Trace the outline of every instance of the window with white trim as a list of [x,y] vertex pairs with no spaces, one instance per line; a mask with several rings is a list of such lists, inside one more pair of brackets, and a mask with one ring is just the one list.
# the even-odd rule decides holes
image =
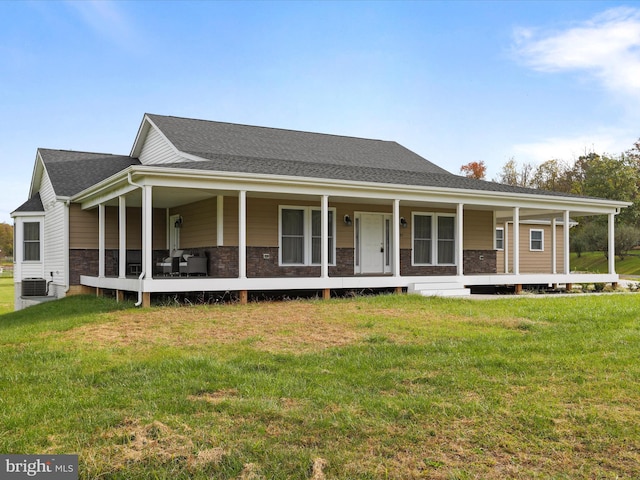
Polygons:
[[544,231],[540,229],[530,229],[530,251],[544,251]]
[[23,222],[23,261],[40,261],[41,257],[40,238],[40,222]]
[[418,213],[414,212],[412,215],[412,242],[413,246],[412,251],[412,261],[413,265],[455,265],[456,247],[456,236],[455,215],[447,214],[423,213]]
[[[322,248],[321,239],[322,225],[321,221],[322,214],[320,208],[311,207],[281,206],[279,218],[280,244],[280,265],[321,265]],[[329,208],[328,213],[328,265],[335,265],[335,208]]]
[[498,250],[504,250],[504,228],[502,227],[498,227],[500,228],[496,228],[495,235],[495,249]]

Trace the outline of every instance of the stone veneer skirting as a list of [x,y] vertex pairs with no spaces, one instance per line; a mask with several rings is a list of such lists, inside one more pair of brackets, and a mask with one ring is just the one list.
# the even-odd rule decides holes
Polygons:
[[[278,266],[278,247],[247,247],[247,276],[251,278],[286,277],[316,277],[320,275],[321,266]],[[238,247],[219,246],[184,249],[192,254],[208,257],[208,276],[218,278],[238,278]],[[98,249],[73,249],[69,251],[70,267],[70,285],[79,285],[81,275],[98,276]],[[497,272],[497,253],[492,250],[464,250],[463,268],[465,274],[485,274]],[[400,270],[401,276],[439,276],[456,274],[456,266],[411,266],[411,249],[401,249],[400,255],[401,261]],[[354,276],[354,250],[350,248],[337,248],[336,253],[336,265],[329,267],[329,277],[343,277]],[[118,275],[119,253],[118,249],[106,249],[105,254],[105,275],[111,277]],[[153,255],[154,264],[161,259],[169,255],[168,250],[154,250]]]

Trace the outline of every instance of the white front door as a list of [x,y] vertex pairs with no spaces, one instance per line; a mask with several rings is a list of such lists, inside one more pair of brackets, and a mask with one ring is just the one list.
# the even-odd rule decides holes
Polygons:
[[356,247],[357,251],[356,260],[356,273],[363,274],[382,274],[391,272],[391,215],[379,213],[360,213],[356,215]]

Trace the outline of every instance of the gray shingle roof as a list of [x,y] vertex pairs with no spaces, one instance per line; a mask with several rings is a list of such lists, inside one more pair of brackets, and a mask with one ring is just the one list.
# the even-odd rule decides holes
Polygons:
[[197,161],[163,164],[162,167],[198,170],[294,176],[342,180],[417,186],[435,187],[493,192],[532,194],[552,196],[575,197],[575,195],[507,185],[464,177],[448,173],[422,172],[366,167],[357,167],[338,165],[324,165],[276,159],[256,158],[225,155],[213,155],[207,154],[207,161]]
[[140,165],[139,160],[128,156],[122,156],[99,153],[43,149],[38,149],[44,163],[55,192],[59,196],[71,196],[107,178],[132,165]]
[[330,169],[336,166],[378,168],[428,173],[448,173],[448,172],[395,142],[307,132],[174,117],[148,114],[148,116],[179,151],[205,158],[217,157],[221,155],[243,159],[253,159],[252,164],[257,165],[259,159],[271,160],[294,161],[303,164],[312,164],[316,168],[326,167]]
[[15,212],[44,212],[43,204],[41,200],[40,194],[39,192],[34,195],[28,200],[16,209]]
[[437,187],[492,192],[515,193],[573,197],[568,194],[507,185],[455,175],[425,159],[395,142],[243,125],[211,121],[146,114],[178,150],[207,160],[161,165],[169,168],[295,176],[405,185]]

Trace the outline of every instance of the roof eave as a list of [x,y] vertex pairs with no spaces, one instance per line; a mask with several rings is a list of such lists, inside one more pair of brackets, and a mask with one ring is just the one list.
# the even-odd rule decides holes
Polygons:
[[164,176],[185,179],[201,179],[205,177],[222,177],[231,182],[244,183],[281,183],[298,186],[311,186],[336,187],[342,189],[377,190],[384,193],[396,192],[401,188],[404,197],[412,195],[423,195],[427,193],[449,197],[451,202],[487,204],[488,200],[499,200],[507,204],[511,204],[507,200],[539,204],[555,210],[571,210],[570,206],[584,210],[606,210],[614,214],[622,208],[630,206],[630,202],[584,197],[567,197],[559,195],[547,195],[465,189],[447,187],[425,186],[370,182],[360,182],[348,180],[292,176],[197,170],[183,168],[142,165],[134,165],[73,196],[70,201],[85,201],[105,190],[113,188],[127,181],[128,174],[139,176]]

